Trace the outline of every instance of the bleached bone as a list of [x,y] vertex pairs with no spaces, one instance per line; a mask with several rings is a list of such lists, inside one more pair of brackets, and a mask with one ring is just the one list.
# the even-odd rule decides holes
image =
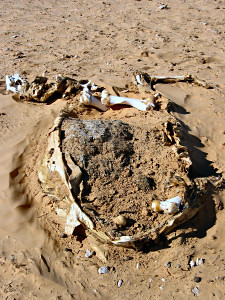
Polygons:
[[141,77],[139,73],[137,76],[136,74],[136,80],[138,84],[144,85],[142,81],[141,82]]
[[147,99],[143,100],[117,96],[109,95],[107,91],[105,90],[102,91],[101,103],[108,107],[118,104],[123,104],[131,106],[136,108],[142,111],[146,111],[150,110],[150,108],[155,106],[152,100],[151,99]]
[[180,204],[182,199],[178,196],[175,197],[170,199],[169,199],[165,201],[159,201],[157,200],[152,202],[152,207],[153,211],[159,212],[163,212],[169,214],[174,214],[179,211]]
[[6,75],[6,92],[8,93],[10,91],[14,93],[21,93],[24,89],[27,83],[27,81],[21,77],[18,73],[13,74],[15,75],[11,75],[13,76]]
[[89,84],[86,84],[83,89],[82,94],[80,97],[80,102],[84,104],[85,105],[87,105],[95,107],[103,111],[107,111],[108,109],[108,107],[107,107],[103,104],[91,94],[87,86]]
[[70,210],[67,216],[67,218],[65,228],[65,233],[68,235],[72,235],[74,231],[74,229],[80,225],[81,225],[81,223],[78,219],[77,212],[77,208],[75,203],[73,203],[70,208]]
[[167,83],[186,82],[192,83],[194,84],[205,87],[206,88],[210,88],[210,86],[205,82],[190,74],[179,76],[158,76],[150,75],[146,73],[137,73],[139,74],[135,74],[135,77],[137,85],[146,85],[150,86],[153,90],[153,86],[158,83]]

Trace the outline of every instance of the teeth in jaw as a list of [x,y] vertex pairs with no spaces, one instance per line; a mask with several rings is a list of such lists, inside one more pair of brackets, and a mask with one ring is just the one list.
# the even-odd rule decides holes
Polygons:
[[83,91],[82,90],[82,95],[80,97],[80,102],[84,104],[85,105],[89,105],[97,108],[103,111],[107,111],[109,109],[91,94],[87,86],[88,85],[85,85]]
[[109,107],[118,104],[122,104],[129,105],[138,109],[142,111],[146,111],[151,109],[150,108],[155,106],[152,100],[151,99],[147,99],[143,100],[117,96],[109,95],[107,91],[103,89],[102,94],[101,101],[104,105]]

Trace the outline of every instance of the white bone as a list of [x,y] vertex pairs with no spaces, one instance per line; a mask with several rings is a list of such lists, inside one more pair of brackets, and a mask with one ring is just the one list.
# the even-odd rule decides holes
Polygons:
[[144,85],[141,80],[141,76],[138,74],[137,76],[136,74],[136,79],[138,84]]
[[91,91],[96,91],[98,89],[98,85],[95,85],[93,82],[91,86]]
[[16,73],[12,76],[6,75],[6,92],[8,93],[10,91],[14,93],[21,93],[26,82],[18,73]]
[[72,235],[75,228],[82,224],[80,222],[78,219],[77,214],[77,210],[76,205],[77,204],[73,203],[70,208],[70,210],[67,216],[67,218],[65,228],[65,233],[69,235]]
[[198,79],[194,76],[190,74],[186,75],[180,76],[173,76],[169,77],[165,76],[150,76],[150,81],[155,84],[159,82],[164,83],[174,83],[182,81],[187,82],[189,82],[197,85],[202,86],[206,88],[210,88],[210,86],[206,83],[205,82]]
[[89,84],[86,84],[83,89],[82,94],[80,97],[80,102],[84,104],[85,105],[89,105],[97,108],[103,111],[107,111],[109,109],[91,94],[87,86]]
[[143,100],[117,96],[109,95],[107,91],[103,89],[102,94],[101,101],[104,105],[109,107],[118,104],[122,104],[129,105],[138,109],[142,111],[146,111],[151,109],[150,108],[155,106],[151,99],[147,99]]
[[165,201],[159,201],[157,200],[152,202],[152,207],[153,211],[159,212],[163,212],[169,214],[174,214],[179,211],[180,204],[182,199],[178,196],[175,197],[170,199],[169,199]]

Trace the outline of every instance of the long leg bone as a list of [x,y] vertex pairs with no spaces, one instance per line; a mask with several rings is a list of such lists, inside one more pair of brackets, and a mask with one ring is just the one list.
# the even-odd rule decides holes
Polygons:
[[151,81],[154,85],[155,84],[158,82],[167,83],[171,83],[182,82],[182,81],[196,84],[197,85],[202,86],[206,88],[209,88],[209,85],[205,82],[196,78],[196,77],[190,74],[182,76],[180,76],[165,77],[163,76],[153,76],[151,77]]
[[143,85],[147,84],[148,85],[154,90],[154,88],[153,86],[158,83],[167,83],[186,82],[193,83],[197,85],[202,86],[206,88],[210,88],[210,86],[205,82],[196,78],[196,77],[190,74],[181,76],[158,76],[150,75],[146,73],[136,73],[135,76],[136,81],[137,85]]
[[82,90],[82,95],[80,97],[80,102],[84,104],[85,105],[89,105],[97,108],[103,111],[107,111],[109,109],[91,94],[87,86],[88,85],[85,85],[83,91]]
[[153,102],[154,102],[154,100],[148,99],[143,100],[117,96],[109,95],[107,91],[105,90],[103,90],[102,94],[101,101],[104,105],[108,107],[118,104],[122,104],[129,105],[138,109],[142,111],[146,111],[151,109],[150,108],[155,106]]

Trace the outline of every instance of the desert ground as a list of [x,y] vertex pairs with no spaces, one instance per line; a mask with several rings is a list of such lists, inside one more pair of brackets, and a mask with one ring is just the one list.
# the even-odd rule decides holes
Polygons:
[[[59,74],[76,79],[88,79],[108,85],[124,87],[135,71],[161,76],[193,75],[211,85],[210,89],[185,83],[161,84],[156,88],[179,107],[171,112],[187,132],[188,148],[192,162],[192,176],[205,177],[214,176],[221,181],[225,173],[225,81],[224,77],[225,57],[225,2],[217,0],[172,0],[165,2],[150,0],[111,1],[47,0],[27,1],[23,0],[11,1],[1,0],[0,5],[0,150],[0,238],[0,299],[137,299],[221,299],[225,298],[224,208],[225,200],[224,184],[210,195],[209,200],[195,217],[169,234],[156,245],[145,251],[140,251],[108,245],[100,245],[89,235],[81,237],[73,236],[63,238],[63,225],[58,223],[57,216],[47,217],[51,209],[49,200],[43,191],[38,180],[38,165],[45,150],[49,132],[55,119],[67,104],[67,100],[59,99],[50,103],[43,103],[16,101],[5,89],[5,76],[18,73],[29,81],[38,76],[45,76],[52,80]],[[150,123],[152,115],[127,107],[120,110],[108,110],[105,119],[132,119],[140,124],[148,118]],[[104,114],[94,108],[80,113],[80,118],[102,119]],[[190,260],[203,259],[203,264],[191,268]],[[98,268],[108,266],[111,271],[106,274],[98,274]],[[95,250],[96,254],[90,258],[85,257],[86,249]]]

